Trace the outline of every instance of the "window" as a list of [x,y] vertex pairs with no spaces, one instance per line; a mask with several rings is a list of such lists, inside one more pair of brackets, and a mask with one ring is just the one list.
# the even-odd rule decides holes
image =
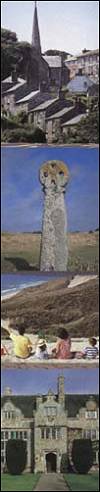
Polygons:
[[4,439],[4,431],[1,431],[1,439]]
[[47,416],[56,416],[56,407],[50,407],[52,406],[48,407],[45,407],[44,410],[44,414]]
[[86,418],[89,419],[96,419],[97,417],[97,412],[95,411],[86,411]]
[[14,431],[11,431],[11,439],[14,439]]
[[97,437],[97,433],[96,429],[87,429],[89,430],[84,430],[83,434],[84,438],[89,439],[95,439],[96,441]]
[[44,439],[45,437],[44,427],[43,429],[42,427],[41,432],[41,438]]
[[59,427],[57,430],[57,437],[58,439],[61,438],[61,429]]
[[18,431],[16,431],[16,439],[18,439]]
[[27,439],[27,432],[25,430],[23,433],[23,438],[26,439]]
[[52,428],[52,439],[56,439],[56,429],[54,428]]
[[49,439],[50,437],[50,428],[46,428],[46,439]]
[[3,451],[4,447],[4,441],[1,441],[1,448]]
[[92,439],[96,439],[97,435],[97,433],[95,429],[92,429],[91,432],[91,437]]
[[20,434],[20,438],[21,440],[23,436],[21,435],[23,434],[22,431],[18,434]]
[[4,414],[3,415],[6,420],[7,418],[7,420],[15,417],[15,413],[11,411],[6,411],[2,413]]
[[14,439],[16,439],[16,431],[14,431]]
[[5,431],[5,439],[8,439],[8,431]]

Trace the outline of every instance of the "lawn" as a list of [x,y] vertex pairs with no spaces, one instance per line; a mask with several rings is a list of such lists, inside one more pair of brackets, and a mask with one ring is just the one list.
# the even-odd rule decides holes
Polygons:
[[3,474],[1,478],[1,490],[6,492],[11,491],[32,491],[36,485],[40,477],[40,476],[39,472],[38,474],[23,474],[19,476],[13,476],[9,474]]
[[67,483],[72,491],[91,491],[98,491],[99,489],[99,476],[98,472],[95,472],[90,475],[71,474],[64,475],[64,478]]

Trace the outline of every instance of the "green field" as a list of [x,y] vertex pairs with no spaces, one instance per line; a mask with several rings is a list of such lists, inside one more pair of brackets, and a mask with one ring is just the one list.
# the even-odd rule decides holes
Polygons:
[[18,476],[14,476],[7,474],[3,474],[1,478],[1,490],[4,491],[15,491],[30,491],[34,490],[35,487],[40,477],[40,476],[39,472],[38,474],[25,474]]
[[[1,265],[2,273],[7,272],[35,270],[39,270],[40,256],[41,234],[23,233],[9,234],[11,233],[2,233],[2,250]],[[88,271],[97,273],[98,269],[98,251],[99,253],[98,239],[99,235],[98,232],[94,232],[90,233],[68,233],[68,270],[77,272],[78,271],[82,272],[84,271]]]
[[95,491],[99,491],[99,476],[98,472],[95,472],[90,475],[89,474],[85,475],[75,474],[70,474],[64,475],[64,478],[68,485],[70,489],[70,490],[75,491]]

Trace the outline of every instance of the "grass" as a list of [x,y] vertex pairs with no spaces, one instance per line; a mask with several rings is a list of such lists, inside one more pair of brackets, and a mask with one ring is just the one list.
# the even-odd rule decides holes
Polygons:
[[99,489],[99,476],[98,472],[93,472],[95,473],[85,475],[75,474],[70,474],[64,475],[64,478],[67,483],[69,487],[72,491],[91,491],[98,491]]
[[[2,236],[2,272],[6,272],[27,270],[34,269],[39,270],[40,247],[41,239],[41,234],[23,234],[11,234],[3,233]],[[83,271],[83,270],[97,273],[98,257],[98,253],[99,249],[98,244],[98,233],[93,232],[92,234],[86,233],[78,233],[68,234],[68,247],[69,253],[68,266],[68,270],[77,272],[78,270]]]
[[4,491],[8,492],[9,491],[30,491],[34,490],[35,487],[40,477],[40,474],[31,474],[33,473],[26,474],[28,473],[17,476],[13,476],[9,474],[3,474],[1,478],[1,490]]

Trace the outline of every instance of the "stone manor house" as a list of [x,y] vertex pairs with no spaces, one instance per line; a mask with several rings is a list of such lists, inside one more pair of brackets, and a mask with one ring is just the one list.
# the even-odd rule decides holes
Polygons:
[[[25,60],[21,58],[20,64],[24,64],[25,74],[24,78],[18,75],[18,67],[15,67],[11,75],[2,81],[2,109],[6,110],[6,113],[18,114],[22,111],[26,112],[27,121],[33,124],[33,127],[38,127],[44,132],[48,143],[52,143],[65,135],[66,137],[70,129],[74,132],[79,122],[87,116],[87,101],[85,105],[78,99],[81,94],[87,95],[91,94],[96,95],[98,94],[98,78],[97,74],[98,70],[98,53],[87,52],[83,53],[80,57],[74,60],[72,56],[66,53],[66,57],[62,54],[56,54],[42,53],[37,10],[37,2],[35,2],[32,33],[31,52],[31,61],[30,57],[26,64]],[[87,60],[92,62],[87,64]]]
[[99,411],[98,404],[98,396],[70,395],[64,393],[64,378],[62,375],[58,377],[58,382],[57,395],[50,391],[49,391],[47,395],[36,396],[32,395],[28,396],[13,395],[10,388],[6,388],[2,398],[2,402],[1,419],[2,423],[1,428],[1,456],[2,470],[7,472],[6,463],[6,444],[9,439],[21,439],[26,442],[27,452],[27,462],[25,472],[60,472],[62,458],[66,453],[71,463],[71,455],[73,440],[83,438],[90,438],[93,446],[94,464],[93,469],[98,468],[99,456],[99,440],[98,432],[99,427],[98,416]]

